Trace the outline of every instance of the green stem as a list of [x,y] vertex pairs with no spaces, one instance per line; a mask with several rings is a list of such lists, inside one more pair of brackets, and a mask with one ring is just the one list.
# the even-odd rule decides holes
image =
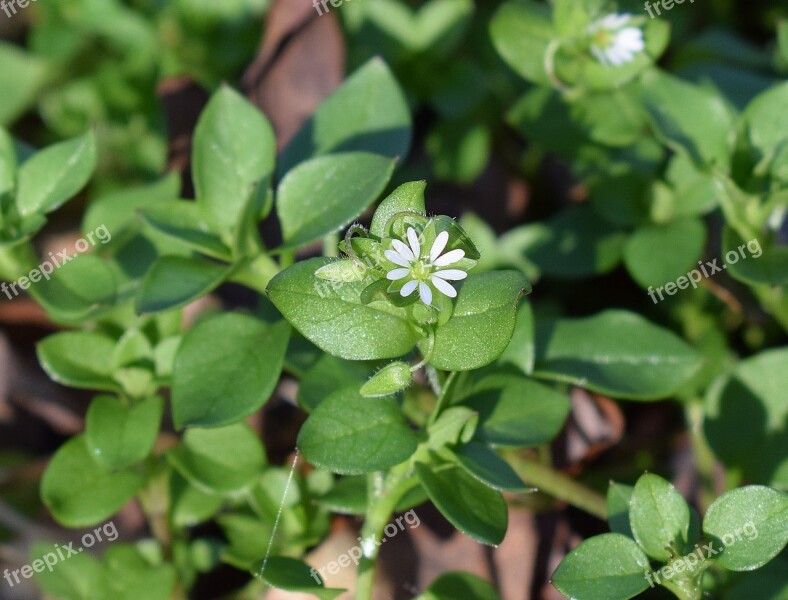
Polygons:
[[700,576],[693,579],[667,579],[661,582],[661,585],[669,590],[681,600],[702,600],[703,596],[701,581]]
[[428,422],[428,426],[433,424],[442,410],[447,398],[450,394],[457,375],[456,371],[449,374],[449,375],[438,394],[435,407],[430,416]]
[[688,424],[695,461],[703,486],[698,498],[699,509],[703,514],[715,497],[714,471],[716,462],[715,458],[702,432],[703,414],[703,408],[700,400],[688,403],[685,407],[685,417]]
[[262,254],[242,266],[232,274],[230,281],[238,283],[264,294],[268,284],[273,277],[280,272],[279,267],[276,262],[267,255]]
[[391,470],[385,483],[381,483],[382,473],[375,473],[368,475],[368,501],[365,522],[361,531],[361,537],[362,557],[359,563],[355,600],[372,600],[375,573],[380,544],[384,534],[384,530],[402,497],[413,487],[417,484],[417,480],[414,476],[406,477],[409,466],[409,461]]
[[510,456],[512,466],[525,483],[533,485],[543,492],[583,510],[603,520],[607,518],[606,499],[600,494],[548,466],[517,456]]

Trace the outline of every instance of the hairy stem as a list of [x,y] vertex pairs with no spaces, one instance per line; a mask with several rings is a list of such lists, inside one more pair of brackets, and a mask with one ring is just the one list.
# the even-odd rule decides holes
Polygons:
[[384,533],[384,529],[389,522],[397,505],[405,494],[418,483],[414,476],[407,477],[407,471],[410,465],[409,461],[394,468],[382,483],[382,474],[376,473],[368,475],[368,499],[366,516],[364,525],[361,531],[361,540],[362,556],[359,564],[355,600],[371,600],[374,588],[374,580],[379,547]]

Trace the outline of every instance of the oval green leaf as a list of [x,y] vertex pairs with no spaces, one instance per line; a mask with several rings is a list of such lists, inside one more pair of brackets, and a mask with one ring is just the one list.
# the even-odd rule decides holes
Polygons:
[[269,398],[279,379],[291,330],[285,320],[270,324],[243,314],[223,314],[200,322],[187,333],[177,351],[173,372],[173,416],[176,427],[226,425],[240,420],[259,409]]

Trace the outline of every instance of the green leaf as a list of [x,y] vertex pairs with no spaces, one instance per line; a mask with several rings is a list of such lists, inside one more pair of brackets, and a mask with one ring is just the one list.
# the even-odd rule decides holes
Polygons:
[[279,184],[276,207],[284,238],[284,249],[290,249],[304,246],[342,228],[360,215],[384,190],[393,172],[395,160],[378,155],[357,152],[331,155],[310,160],[291,170]]
[[508,447],[521,447],[534,446],[550,442],[562,428],[569,411],[570,403],[565,394],[561,394],[546,386],[526,378],[508,375],[491,375],[481,380],[473,387],[468,396],[461,400],[461,404],[479,412],[479,424],[476,434],[477,439],[495,446]]
[[374,302],[367,305],[361,303],[361,293],[366,285],[358,282],[329,287],[315,278],[314,273],[321,267],[328,263],[328,259],[317,258],[300,262],[280,273],[269,283],[268,294],[271,300],[290,323],[305,337],[326,352],[348,360],[368,360],[400,357],[412,350],[418,339],[408,320],[406,311],[383,301]]
[[284,320],[270,325],[246,315],[227,313],[199,322],[186,334],[177,352],[173,373],[173,418],[176,427],[226,425],[240,420],[256,411],[267,401],[278,382],[289,338],[290,328]]
[[177,198],[180,190],[180,177],[178,173],[173,172],[153,183],[128,189],[124,188],[101,195],[91,202],[85,212],[82,223],[82,230],[85,235],[103,226],[112,233],[113,240],[123,239],[123,233],[136,231],[142,222],[138,215],[138,210],[166,203]]
[[643,77],[642,98],[646,108],[649,112],[655,129],[666,144],[676,151],[689,153],[695,160],[727,170],[730,162],[736,130],[734,116],[719,93],[684,81],[659,70],[652,70]]
[[565,557],[552,576],[552,583],[566,598],[582,598],[582,600],[627,600],[636,596],[648,588],[649,584],[645,576],[650,569],[648,558],[632,539],[616,533],[611,533],[593,537],[583,542]]
[[417,445],[416,437],[408,426],[396,401],[391,398],[371,399],[362,397],[356,388],[348,388],[334,393],[324,400],[314,411],[301,429],[298,438],[298,445],[307,461],[318,467],[342,474],[359,474],[387,469],[404,461],[415,452]]
[[[47,311],[54,320],[66,324],[79,324],[102,313],[113,307],[117,299],[117,287],[115,275],[109,264],[94,254],[81,254],[75,257],[72,253],[68,262],[60,265],[48,279],[41,280],[30,287],[29,292]],[[52,267],[51,261],[44,261],[42,268],[46,262]],[[39,271],[38,279],[43,275],[43,271]],[[31,272],[31,282],[35,281]]]
[[17,161],[13,139],[9,133],[4,129],[0,127],[0,197],[13,192],[16,185]]
[[545,223],[538,224],[535,236],[523,250],[527,257],[539,267],[544,274],[556,277],[573,279],[603,274],[613,270],[620,262],[626,237],[622,231],[599,216],[592,207],[582,206],[563,211]]
[[100,597],[111,598],[118,600],[169,600],[176,584],[176,572],[174,566],[169,564],[150,564],[143,556],[140,550],[130,545],[112,545],[103,556],[104,569],[102,586],[99,593]]
[[697,264],[698,259],[702,256],[706,241],[706,229],[704,223],[698,219],[682,219],[663,225],[654,225],[643,227],[637,230],[628,241],[624,251],[624,261],[631,277],[644,289],[670,287],[665,293],[672,296],[678,289],[697,288],[698,281],[684,276],[693,269],[697,271],[697,279],[700,280],[701,273]]
[[520,305],[517,311],[515,328],[510,343],[498,359],[498,363],[503,365],[510,364],[520,369],[524,374],[529,375],[533,372],[535,356],[534,321],[533,311],[530,302],[526,299]]
[[399,362],[394,362],[387,365],[379,371],[362,386],[360,390],[361,395],[367,397],[380,397],[392,395],[403,390],[412,383],[412,375],[409,363]]
[[349,387],[355,387],[359,388],[367,381],[371,368],[365,363],[344,360],[322,352],[317,362],[308,369],[300,380],[297,399],[300,405],[308,412],[314,410],[325,398],[338,389]]
[[233,266],[214,263],[200,258],[191,258],[175,256],[165,256],[157,259],[144,277],[137,292],[135,303],[136,312],[141,315],[166,311],[182,307],[209,293],[221,285],[233,270]]
[[508,512],[506,503],[499,491],[492,489],[469,474],[459,465],[443,461],[432,452],[430,465],[416,461],[415,470],[430,499],[442,514],[458,529],[476,541],[490,545],[500,544],[505,535],[508,522]]
[[689,541],[690,510],[687,504],[671,483],[656,475],[646,474],[638,478],[630,502],[629,516],[630,524],[635,539],[648,555],[662,562],[666,562],[673,556],[681,555]]
[[184,478],[176,472],[173,472],[170,479],[170,517],[175,527],[192,527],[213,517],[225,502],[221,496],[207,493],[192,485]]
[[607,519],[611,530],[615,533],[622,534],[634,539],[634,535],[631,527],[629,513],[630,503],[634,487],[629,485],[621,484],[611,481],[607,493],[607,511],[608,515]]
[[38,94],[49,76],[49,64],[32,54],[21,50],[16,44],[3,41],[0,45],[0,64],[4,65],[0,73],[0,87],[3,91],[0,101],[0,125],[9,125],[18,117],[35,104]]
[[98,333],[84,332],[64,332],[49,336],[37,345],[37,353],[39,361],[49,377],[57,382],[71,387],[112,391],[119,391],[119,386],[112,379],[113,366],[112,359],[115,343],[112,339]]
[[221,560],[241,570],[250,570],[254,568],[254,564],[266,553],[268,542],[272,535],[272,522],[264,521],[257,516],[245,513],[241,514],[225,514],[219,516],[217,520],[223,532],[224,536],[230,543],[222,549]]
[[[784,151],[788,137],[788,117],[784,108],[788,100],[788,83],[784,82],[771,88],[757,96],[747,107],[742,117],[747,129],[749,142],[757,153],[756,159],[760,162],[771,163],[773,170],[779,166],[774,162],[780,151]],[[788,180],[788,171],[774,174]]]
[[[723,230],[722,251],[723,265],[729,275],[738,280],[753,285],[783,286],[788,285],[788,246],[777,243],[763,243],[757,238],[752,238],[746,242],[732,227],[726,226]],[[769,238],[763,236],[764,240]]]
[[508,463],[486,444],[475,442],[470,442],[462,446],[454,452],[460,465],[471,475],[486,485],[499,491],[522,492],[530,489],[519,477]]
[[571,383],[612,397],[645,400],[667,397],[676,392],[697,373],[702,364],[700,355],[675,334],[652,324],[639,315],[618,310],[609,310],[588,318],[537,321],[537,354],[535,376]]
[[788,387],[788,349],[782,348],[762,352],[736,365],[732,372],[718,381],[708,389],[704,409],[704,433],[714,453],[730,469],[740,469],[748,480],[780,487],[788,486],[788,459],[784,450],[788,445],[788,433],[784,427],[788,414],[788,405],[785,401],[785,391]]
[[311,158],[337,152],[369,152],[392,158],[404,158],[408,151],[411,135],[411,120],[409,108],[397,81],[385,63],[378,58],[373,58],[351,75],[342,86],[320,105],[314,114],[302,127],[281,154],[279,174],[285,174],[298,164]]
[[703,523],[703,530],[706,537],[716,542],[715,548],[723,551],[714,557],[719,564],[727,569],[737,571],[747,571],[761,567],[781,552],[788,541],[786,534],[786,522],[788,522],[788,494],[768,487],[752,485],[733,490],[719,497],[707,510]]
[[192,161],[194,182],[197,200],[209,222],[220,232],[228,232],[236,226],[249,198],[254,195],[267,193],[273,173],[276,153],[276,144],[273,130],[261,111],[229,87],[223,86],[213,96],[201,116],[195,130]]
[[510,342],[515,326],[517,303],[521,296],[531,291],[530,285],[520,273],[515,271],[496,271],[469,276],[459,287],[451,319],[436,330],[434,348],[430,363],[438,369],[450,371],[460,371],[477,369],[490,363],[500,356]]
[[198,204],[194,202],[182,200],[173,200],[148,207],[141,211],[141,215],[149,225],[158,231],[181,243],[188,248],[217,259],[229,261],[232,253],[218,235],[212,232],[209,222]]
[[537,84],[549,84],[550,80],[544,66],[544,56],[550,42],[555,37],[549,7],[538,4],[530,0],[514,1],[506,2],[497,10],[490,24],[490,33],[495,47],[509,67],[523,77]]
[[399,213],[406,212],[415,213],[423,216],[426,215],[424,192],[426,188],[426,181],[413,181],[401,185],[382,201],[375,212],[370,228],[370,234],[379,238],[388,237],[387,225],[393,217]]
[[226,427],[211,429],[188,429],[183,437],[182,444],[167,453],[167,457],[174,468],[194,486],[208,493],[230,493],[241,492],[252,485],[265,465],[265,455],[262,443],[254,431],[246,424],[240,423]]
[[441,412],[439,417],[433,423],[429,423],[427,427],[427,446],[433,449],[439,449],[445,446],[452,446],[470,441],[478,425],[478,414],[466,407],[460,406],[453,406]]
[[103,521],[116,512],[140,490],[144,482],[142,474],[129,470],[112,470],[95,462],[92,457],[84,436],[80,435],[72,438],[59,448],[48,465],[41,482],[41,496],[44,503],[60,523],[68,527],[86,527]]
[[415,600],[502,600],[495,591],[490,583],[473,574],[464,572],[450,572],[442,575],[434,581],[424,593],[418,596]]
[[468,184],[476,180],[484,170],[490,160],[492,141],[491,129],[483,123],[469,124],[466,119],[443,120],[432,128],[425,141],[425,145],[432,162],[434,172],[438,179],[463,184]]
[[[68,557],[68,560],[60,560],[55,545],[48,543],[36,543],[30,548],[31,565],[35,564],[36,560],[44,560],[47,567],[49,563],[57,564],[52,568],[43,568],[35,574],[35,583],[48,595],[58,598],[68,598],[72,600],[97,600],[96,591],[99,587],[103,576],[103,569],[98,559],[92,554],[88,552],[82,552]],[[65,549],[61,549],[61,554],[66,554]]]
[[256,564],[252,572],[255,576],[260,578],[272,587],[289,591],[311,594],[325,600],[332,600],[347,591],[343,589],[325,589],[321,576],[312,568],[304,562],[293,558],[280,556],[271,556],[267,561]]
[[164,405],[163,400],[158,397],[152,397],[131,405],[125,404],[114,396],[98,396],[91,403],[86,416],[86,444],[95,461],[110,468],[122,468],[139,462],[150,454],[159,431]]
[[20,167],[18,177],[17,209],[22,217],[35,213],[47,213],[53,211],[77,193],[89,180],[96,166],[96,143],[94,134],[91,130],[83,136],[51,146],[37,153]]

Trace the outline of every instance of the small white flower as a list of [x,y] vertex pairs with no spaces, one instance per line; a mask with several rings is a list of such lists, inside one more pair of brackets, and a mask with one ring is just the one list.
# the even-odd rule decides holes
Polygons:
[[645,49],[645,43],[642,30],[638,27],[627,26],[631,19],[631,15],[614,13],[606,16],[590,25],[587,32],[594,38],[591,45],[591,51],[598,61],[605,65],[619,66],[632,61],[637,55]]
[[450,298],[456,298],[457,292],[448,281],[460,281],[467,277],[467,272],[457,269],[436,270],[436,268],[445,267],[461,260],[465,255],[464,250],[458,249],[442,254],[449,240],[449,234],[444,231],[438,235],[428,253],[423,253],[416,231],[411,226],[406,233],[408,245],[399,240],[392,240],[393,250],[386,250],[384,254],[388,260],[400,267],[389,271],[386,278],[393,281],[409,278],[400,291],[402,297],[409,297],[417,288],[422,302],[431,306],[433,297],[432,287]]

